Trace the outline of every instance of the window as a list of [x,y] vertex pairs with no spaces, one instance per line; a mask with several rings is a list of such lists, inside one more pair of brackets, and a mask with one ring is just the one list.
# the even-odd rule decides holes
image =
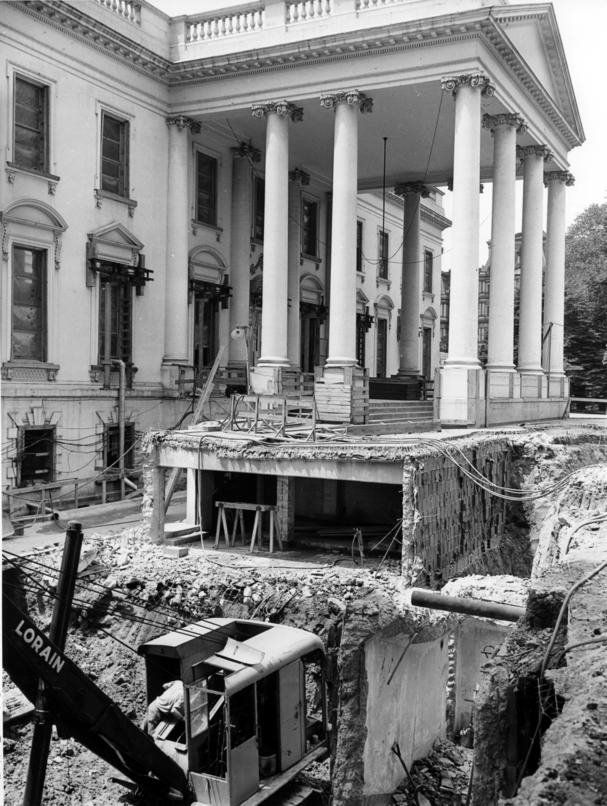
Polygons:
[[489,304],[487,300],[480,300],[478,306],[478,314],[479,318],[487,318],[489,315]]
[[14,162],[16,166],[40,172],[48,172],[48,87],[36,84],[15,75],[14,99]]
[[302,254],[314,257],[318,257],[317,229],[318,207],[317,202],[306,199],[303,199],[302,204]]
[[448,321],[440,321],[440,352],[448,352],[448,335],[449,326]]
[[389,233],[380,229],[378,236],[378,273],[380,278],[384,279],[388,279],[388,266],[389,244]]
[[357,219],[356,236],[356,272],[363,272],[363,222]]
[[101,182],[101,190],[120,196],[129,197],[129,173],[128,166],[129,156],[128,152],[129,126],[127,121],[117,119],[103,111],[102,116]]
[[196,220],[200,223],[207,224],[213,226],[217,226],[217,160],[201,152],[197,152],[197,191]]
[[252,236],[255,241],[263,241],[264,233],[264,214],[265,192],[265,182],[262,178],[256,177],[254,181],[253,217],[253,231]]
[[424,252],[424,272],[423,291],[427,293],[432,293],[433,287],[433,254],[431,250],[426,249]]
[[46,251],[14,246],[13,251],[11,360],[20,359],[46,361]]
[[19,429],[20,452],[19,457],[19,486],[23,487],[38,484],[50,483],[53,479],[55,440],[55,428],[23,427]]
[[132,326],[132,288],[129,282],[117,277],[108,280],[102,276],[100,282],[99,333],[99,363],[103,368],[114,359],[120,359],[130,365],[132,346],[131,342]]
[[[119,462],[121,454],[120,449],[120,431],[118,423],[105,426],[104,455],[104,463],[106,468],[111,467],[118,469]],[[135,427],[133,423],[125,423],[124,450],[124,462],[125,468],[132,469],[135,464],[134,448],[135,438]]]

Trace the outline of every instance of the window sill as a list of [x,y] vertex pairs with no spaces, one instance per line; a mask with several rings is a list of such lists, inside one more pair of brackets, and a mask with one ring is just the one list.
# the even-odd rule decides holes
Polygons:
[[300,255],[300,265],[303,265],[304,261],[309,261],[315,263],[318,267],[322,262],[322,258],[302,252]]
[[[89,371],[89,376],[91,383],[99,385],[103,388],[108,388],[115,389],[119,388],[120,373],[118,367],[113,365],[110,370],[108,378],[106,382],[104,366],[99,365],[91,365]],[[133,364],[127,363],[125,368],[126,372],[126,388],[131,390],[132,386],[133,377],[138,370]]]
[[191,221],[192,233],[195,237],[197,234],[199,229],[209,230],[215,233],[217,243],[221,241],[221,236],[223,232],[223,228],[215,225],[202,222],[192,219]]
[[434,293],[424,290],[423,293],[423,299],[424,301],[428,301],[432,303],[434,303]]
[[135,208],[136,208],[138,203],[134,200],[127,197],[116,194],[96,188],[95,187],[94,192],[97,207],[101,208],[104,200],[114,201],[126,205],[128,208],[128,213],[129,217],[133,217]]
[[14,184],[17,175],[23,175],[33,177],[47,181],[48,195],[55,195],[57,185],[60,180],[60,177],[49,173],[45,171],[38,171],[20,166],[10,162],[6,162],[6,169],[7,179],[9,184]]
[[356,274],[357,278],[360,279],[361,284],[364,284],[365,280],[365,273],[362,271],[357,271]]
[[25,359],[20,360],[16,359],[1,363],[1,376],[3,380],[10,381],[44,382],[56,380],[56,375],[61,366],[52,363]]
[[377,284],[377,288],[378,287],[382,286],[389,290],[391,287],[391,280],[387,278],[377,276],[376,280]]

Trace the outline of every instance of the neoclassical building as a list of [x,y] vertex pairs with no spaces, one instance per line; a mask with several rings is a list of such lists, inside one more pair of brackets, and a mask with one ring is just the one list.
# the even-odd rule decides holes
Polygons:
[[[247,368],[254,393],[314,392],[320,419],[362,422],[366,416],[370,376],[404,385],[435,379],[441,424],[465,426],[562,415],[569,390],[563,368],[564,215],[569,151],[585,139],[552,6],[464,0],[438,6],[430,0],[269,0],[221,5],[221,11],[171,18],[144,0],[12,0],[0,4],[5,79],[0,96],[7,116],[0,137],[5,164],[1,182],[3,435],[8,456],[2,481],[9,485],[97,471],[116,461],[117,389],[122,365],[128,387],[121,417],[128,422],[128,445],[147,427],[177,423],[187,404],[183,394],[202,378],[219,351],[226,385],[241,386]],[[486,368],[481,368],[477,347],[479,183],[493,183],[492,259]],[[518,364],[513,361],[514,235],[522,229]],[[450,268],[449,349],[440,366],[441,266]],[[517,180],[525,187],[522,227],[515,220],[514,193]],[[453,222],[445,218],[441,197],[447,188],[453,191]],[[442,231],[451,224],[451,248],[443,257]],[[542,232],[546,229],[545,285],[542,293]],[[550,354],[542,359],[542,337],[551,328]],[[544,193],[548,193],[548,221],[542,217]]]

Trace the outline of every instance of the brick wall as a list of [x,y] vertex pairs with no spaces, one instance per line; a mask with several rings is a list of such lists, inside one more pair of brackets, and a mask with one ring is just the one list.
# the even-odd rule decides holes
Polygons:
[[404,466],[403,489],[403,573],[412,577],[412,581],[439,588],[451,577],[490,566],[495,570],[495,559],[499,552],[506,520],[506,501],[489,493],[469,478],[464,456],[486,477],[500,486],[510,486],[513,451],[508,440],[494,440],[461,449],[463,454],[452,452],[457,464],[442,452],[434,451],[412,457]]

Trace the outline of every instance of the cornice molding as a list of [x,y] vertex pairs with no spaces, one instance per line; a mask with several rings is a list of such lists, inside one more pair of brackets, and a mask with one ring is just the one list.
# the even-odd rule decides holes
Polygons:
[[[480,38],[501,62],[563,138],[569,149],[579,145],[585,140],[558,31],[555,27],[554,12],[548,7],[525,6],[510,10],[506,8],[479,9],[458,14],[456,25],[452,14],[372,28],[369,32],[369,38],[361,37],[360,30],[309,40],[309,47],[302,49],[299,44],[279,45],[219,57],[205,58],[173,63],[87,15],[81,9],[61,0],[8,0],[12,6],[107,55],[111,54],[134,69],[170,86],[180,86],[231,77],[271,72],[304,64],[326,64],[354,58],[394,53]],[[553,71],[561,89],[560,100],[567,112],[560,110],[500,26],[500,21],[514,20],[517,13],[520,19],[539,18],[542,35],[555,45],[550,54],[558,70]]]
[[522,117],[516,113],[502,113],[494,115],[486,114],[483,115],[482,122],[483,127],[491,130],[492,132],[500,126],[507,126],[516,128],[517,133],[522,133],[527,131],[527,127]]
[[303,108],[284,100],[277,101],[268,101],[264,103],[254,104],[251,107],[251,113],[254,118],[262,118],[270,114],[274,113],[283,118],[287,118],[294,122],[298,122],[303,120]]

